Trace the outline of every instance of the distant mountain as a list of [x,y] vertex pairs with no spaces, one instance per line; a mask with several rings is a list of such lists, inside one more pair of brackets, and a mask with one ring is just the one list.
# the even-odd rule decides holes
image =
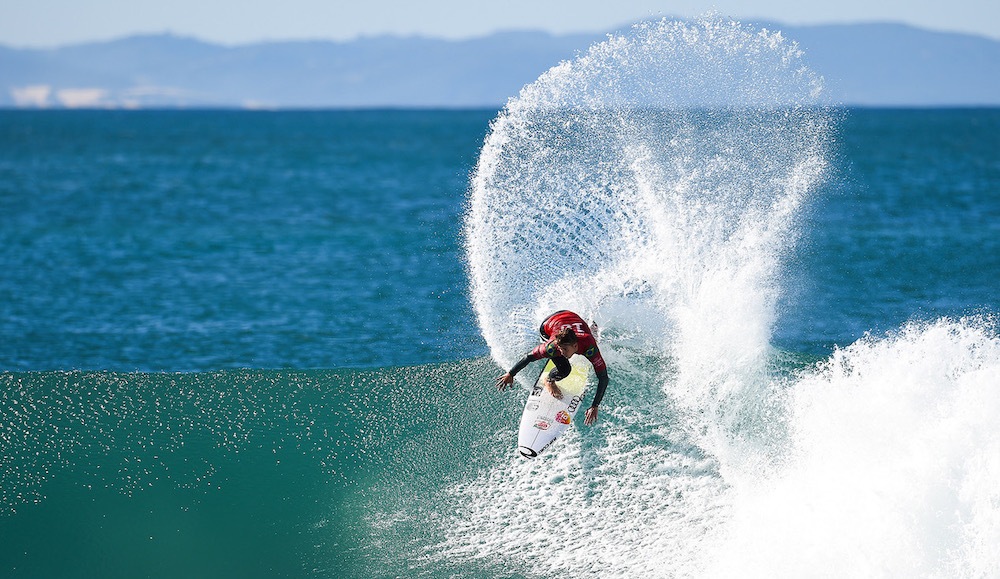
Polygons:
[[[15,49],[0,46],[0,107],[224,107],[275,108],[382,107],[498,107],[550,67],[586,51],[591,44],[606,38],[606,34],[553,35],[541,32],[506,32],[475,39],[455,41],[414,37],[375,37],[346,42],[277,42],[228,47],[170,35],[138,36],[107,42],[83,44],[54,49]],[[755,24],[780,31],[806,51],[805,62],[825,78],[829,96],[834,102],[849,105],[886,106],[1000,105],[1000,41],[969,35],[930,31],[897,24],[868,24],[795,27],[763,22]]]
[[796,41],[805,52],[805,62],[825,78],[827,91],[836,102],[852,105],[873,106],[1000,105],[1000,41],[973,35],[929,31],[900,24],[882,23],[793,27],[776,24],[758,23],[758,25],[782,31],[783,35]]

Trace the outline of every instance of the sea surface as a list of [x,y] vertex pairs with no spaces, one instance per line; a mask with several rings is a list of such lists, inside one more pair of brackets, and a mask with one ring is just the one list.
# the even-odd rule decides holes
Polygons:
[[[709,24],[694,41],[674,28],[638,30],[629,51],[613,43],[531,85],[501,110],[229,111],[0,111],[0,576],[6,577],[987,577],[1000,575],[1000,282],[1000,109],[856,109],[819,104],[780,40]],[[567,306],[598,322],[612,380],[596,426],[576,425],[539,460],[521,460],[514,449],[524,389],[496,393],[493,380],[529,347],[541,316]],[[669,55],[702,78],[681,92],[642,93],[673,70],[643,73],[641,51]],[[721,58],[742,63],[751,54],[754,74],[712,76]],[[597,106],[624,95],[636,98],[633,114]],[[650,110],[666,94],[673,113]]]

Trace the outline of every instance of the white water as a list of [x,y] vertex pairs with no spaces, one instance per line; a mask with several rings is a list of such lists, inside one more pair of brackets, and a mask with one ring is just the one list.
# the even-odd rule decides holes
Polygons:
[[793,447],[786,465],[774,476],[747,481],[733,498],[734,517],[721,528],[722,542],[709,567],[716,576],[945,577],[1000,577],[1000,406],[1000,341],[992,324],[971,320],[942,320],[932,324],[907,326],[894,335],[880,339],[868,338],[837,352],[817,369],[804,373],[789,389],[787,398]]
[[954,321],[904,328],[897,336],[865,340],[794,376],[771,370],[770,338],[780,286],[782,259],[795,245],[797,215],[826,170],[833,119],[818,103],[821,82],[806,68],[794,42],[711,16],[692,24],[666,22],[643,25],[549,71],[511,100],[492,126],[473,179],[466,231],[472,292],[479,323],[496,362],[507,368],[534,344],[537,322],[556,309],[569,308],[599,322],[612,379],[599,427],[571,431],[543,458],[528,462],[515,457],[446,492],[456,512],[447,516],[439,552],[453,561],[478,561],[528,576],[800,577],[997,576],[1000,568],[993,546],[1000,543],[1000,393],[1000,342],[985,322]]
[[[612,37],[573,62],[562,63],[522,90],[493,123],[474,176],[465,228],[474,306],[484,335],[496,359],[509,367],[533,341],[538,322],[555,309],[568,308],[595,319],[602,327],[623,332],[641,349],[672,354],[690,340],[668,340],[669,336],[711,328],[721,345],[710,353],[699,347],[699,357],[715,358],[718,351],[766,344],[772,317],[778,259],[791,244],[793,216],[826,167],[825,151],[831,124],[830,115],[816,104],[821,82],[800,63],[798,49],[778,34],[748,30],[725,20],[707,19],[694,25],[665,22],[637,27],[629,37]],[[736,328],[729,318],[736,311],[746,323]]]

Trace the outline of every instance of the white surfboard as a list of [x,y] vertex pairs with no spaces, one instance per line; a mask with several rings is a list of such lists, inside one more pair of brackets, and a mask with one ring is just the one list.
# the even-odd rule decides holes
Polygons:
[[585,392],[590,364],[583,356],[575,356],[570,359],[573,371],[564,379],[556,382],[563,394],[561,401],[556,399],[544,389],[543,382],[555,365],[550,359],[546,363],[527,400],[520,424],[518,440],[518,449],[522,456],[529,458],[537,457],[547,448],[571,425],[580,406]]

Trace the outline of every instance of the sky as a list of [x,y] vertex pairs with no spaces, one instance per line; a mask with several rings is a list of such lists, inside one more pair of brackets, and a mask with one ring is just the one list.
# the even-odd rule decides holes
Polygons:
[[90,41],[108,40],[136,34],[169,33],[227,45],[279,40],[351,40],[362,36],[395,35],[456,39],[477,37],[504,30],[544,30],[555,34],[607,32],[637,20],[658,17],[693,17],[712,11],[742,20],[768,20],[793,25],[870,22],[897,22],[934,30],[971,33],[1000,40],[1000,0],[839,0],[835,2],[813,2],[798,0],[658,0],[350,0],[0,0],[0,44],[18,48],[49,48]]

